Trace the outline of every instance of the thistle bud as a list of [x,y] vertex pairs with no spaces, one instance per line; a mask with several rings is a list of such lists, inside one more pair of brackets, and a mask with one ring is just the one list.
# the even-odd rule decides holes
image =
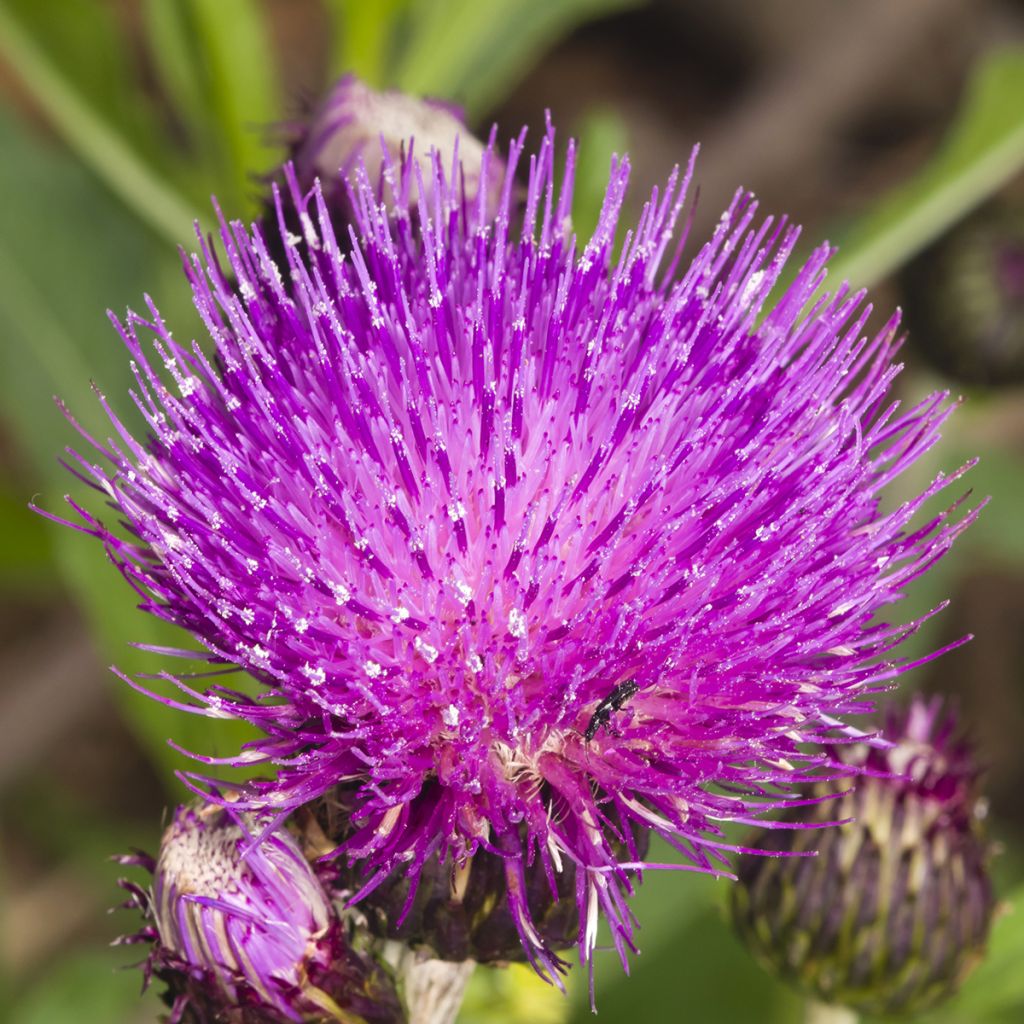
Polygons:
[[153,867],[152,892],[124,883],[152,923],[132,941],[151,940],[155,943],[146,971],[167,983],[166,1001],[172,1008],[170,1024],[213,1021],[239,1024],[323,1023],[361,1021],[392,1024],[405,1020],[395,989],[382,969],[347,946],[331,903],[291,835],[279,827],[260,837],[261,823],[218,807],[180,807],[165,833],[156,863],[137,857],[131,861]]
[[[429,154],[436,149],[444,174],[450,175],[457,155],[461,180],[452,183],[461,188],[464,201],[475,202],[478,193],[486,147],[465,127],[459,108],[437,100],[422,99],[395,91],[376,92],[353,75],[345,75],[335,84],[312,114],[292,149],[296,177],[303,188],[308,188],[319,178],[329,203],[344,206],[346,199],[342,182],[363,162],[370,184],[377,188],[387,175],[389,164],[400,172],[389,184],[403,195],[390,195],[389,200],[405,206],[419,195],[416,162],[429,198],[436,175]],[[489,206],[498,203],[501,173],[488,174],[493,196],[489,196]],[[406,159],[415,147],[414,162]],[[500,163],[491,151],[486,158]]]
[[[749,844],[773,856],[744,856],[738,864],[738,882],[732,889],[731,914],[738,932],[762,964],[816,999],[873,1014],[921,1012],[951,996],[983,953],[995,903],[987,868],[989,848],[982,831],[976,767],[968,743],[955,737],[955,719],[942,713],[941,703],[916,699],[907,710],[890,716],[885,733],[894,745],[887,749],[860,744],[840,750],[842,760],[866,775],[816,783],[809,794],[820,800],[792,810],[788,824],[809,827],[760,831]],[[823,826],[827,821],[848,819],[847,825]]]
[[1024,213],[1018,208],[992,205],[962,223],[907,267],[904,278],[909,315],[917,343],[937,368],[963,382],[994,387],[1019,384],[1024,378]]

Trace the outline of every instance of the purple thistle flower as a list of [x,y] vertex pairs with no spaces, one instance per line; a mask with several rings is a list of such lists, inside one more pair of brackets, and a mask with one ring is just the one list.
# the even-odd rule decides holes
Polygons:
[[[259,696],[167,677],[186,697],[157,696],[166,706],[249,722],[264,734],[226,763],[270,766],[275,777],[249,784],[236,806],[285,816],[343,783],[354,792],[350,834],[337,852],[363,868],[361,898],[396,872],[415,880],[433,859],[464,865],[480,850],[503,858],[509,905],[527,957],[548,975],[563,966],[536,927],[526,898],[528,869],[545,873],[556,896],[559,876],[574,872],[580,956],[589,960],[603,913],[622,959],[633,943],[628,897],[642,861],[634,832],[657,832],[683,853],[688,869],[727,872],[720,822],[752,822],[831,759],[829,745],[845,736],[842,719],[906,669],[890,653],[917,624],[891,625],[878,617],[974,517],[943,514],[911,527],[923,504],[958,477],[939,476],[915,499],[884,509],[881,492],[935,443],[951,404],[939,393],[906,410],[892,396],[898,317],[868,336],[863,292],[818,297],[830,248],[818,248],[772,304],[767,302],[799,235],[785,220],[756,221],[757,203],[741,191],[688,267],[679,262],[686,231],[677,231],[694,162],[653,194],[619,248],[614,241],[630,167],[615,160],[595,235],[580,247],[569,227],[575,149],[570,145],[559,190],[551,129],[530,161],[525,194],[514,185],[525,136],[511,144],[505,166],[487,146],[474,202],[435,152],[428,176],[415,159],[383,160],[380,182],[359,169],[348,188],[353,224],[331,213],[318,185],[304,195],[292,171],[276,201],[277,230],[220,221],[221,258],[204,240],[185,268],[213,348],[176,342],[154,306],[116,324],[134,360],[137,405],[151,436],[138,440],[106,404],[118,437],[94,444],[102,462],[79,457],[80,471],[105,493],[132,533],[126,536],[76,504],[83,531],[98,537],[150,612],[191,632],[212,664],[236,664],[264,686]],[[288,265],[271,260],[267,231],[280,230]],[[201,792],[216,782],[196,772],[187,781]],[[146,355],[150,338],[166,378]]]
[[154,974],[167,984],[166,1000],[171,1007],[169,1023],[215,1020],[251,1024],[283,1024],[290,1021],[349,1022],[355,1019],[390,1024],[406,1019],[389,977],[371,961],[348,948],[330,902],[294,839],[284,829],[274,828],[255,846],[252,832],[260,824],[212,805],[201,808],[179,807],[164,835],[156,862],[142,854],[121,858],[122,863],[143,866],[154,875],[151,892],[127,880],[120,883],[131,895],[128,905],[143,910],[148,922],[141,932],[122,941],[154,944],[145,968],[147,984]]

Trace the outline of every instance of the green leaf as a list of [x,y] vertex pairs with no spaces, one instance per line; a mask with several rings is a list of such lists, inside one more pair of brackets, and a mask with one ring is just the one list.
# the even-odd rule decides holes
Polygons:
[[6,485],[0,491],[0,594],[10,600],[17,591],[23,597],[28,592],[52,585],[53,559],[50,540],[42,519],[28,508],[26,496]]
[[[138,649],[137,644],[192,649],[197,644],[187,633],[137,609],[138,597],[107,560],[98,544],[67,529],[57,530],[53,537],[58,563],[66,581],[86,613],[93,636],[114,668],[131,677],[168,671],[178,675],[209,669],[209,665],[158,655]],[[111,683],[129,726],[158,766],[177,800],[186,794],[173,775],[178,770],[203,770],[203,766],[170,747],[169,739],[186,750],[205,755],[228,756],[238,752],[243,743],[255,737],[255,730],[235,720],[214,720],[172,709],[137,691],[112,675]],[[143,684],[155,691],[191,703],[166,682],[143,680]],[[239,781],[255,773],[218,766],[214,774],[227,781]],[[220,680],[235,689],[252,691],[256,684],[240,674]],[[95,509],[97,501],[88,502]]]
[[139,56],[132,35],[131,22],[123,5],[106,3],[101,0],[65,0],[59,3],[41,3],[36,0],[2,0],[2,4],[52,67],[57,68],[70,88],[106,121],[117,126],[120,134],[149,159],[159,159],[166,142],[162,114],[150,91],[139,87]]
[[627,125],[621,113],[611,108],[595,108],[587,113],[577,129],[578,146],[573,201],[573,227],[578,239],[585,240],[591,236],[597,224],[607,191],[612,155],[622,156],[628,152],[629,142]]
[[569,1019],[570,1003],[558,989],[542,980],[533,969],[524,964],[512,964],[507,967],[478,966],[471,979],[457,1019],[458,1024],[517,1024],[522,1021],[534,1024],[562,1024]]
[[[56,514],[64,515],[63,493],[82,488],[57,462],[67,445],[87,452],[87,446],[53,404],[52,395],[61,395],[83,427],[99,439],[107,439],[112,429],[89,386],[94,378],[129,424],[135,424],[128,392],[131,376],[128,355],[102,310],[105,304],[137,303],[147,284],[161,295],[163,310],[182,338],[194,320],[177,255],[138,223],[85,170],[62,153],[39,144],[8,119],[0,115],[0,191],[15,200],[0,205],[0,321],[4,326],[4,343],[0,348],[0,400],[32,481],[23,497]],[[97,631],[106,658],[130,672],[159,669],[161,660],[129,648],[130,641],[186,646],[182,634],[135,610],[136,599],[93,540],[54,526],[46,532],[64,580],[81,601]],[[198,752],[223,754],[238,749],[239,729],[170,711],[111,678],[127,716],[156,759],[168,771],[186,763],[165,744],[169,735]],[[87,505],[102,508],[102,498],[92,493]],[[159,288],[173,276],[174,287]]]
[[[630,904],[641,926],[634,935],[642,954],[631,959],[629,976],[622,974],[616,954],[608,948],[607,931],[595,958],[596,1004],[601,1017],[613,1021],[657,1021],[679,1018],[692,1021],[773,1023],[798,1021],[799,1000],[757,966],[733,934],[719,905],[730,882],[695,873],[650,870]],[[574,968],[572,1024],[583,1024],[591,1019],[585,972]],[[649,855],[654,861],[677,862],[681,858],[657,839]]]
[[333,23],[332,78],[351,72],[357,75],[371,86],[381,88],[388,85],[388,71],[403,24],[408,15],[410,0],[379,0],[375,3],[367,3],[362,0],[324,0]]
[[1024,166],[1024,49],[1014,47],[988,54],[975,73],[955,123],[937,156],[913,179],[894,191],[848,233],[830,270],[832,277],[846,279],[856,286],[869,285],[889,275],[1014,177]]
[[55,128],[78,156],[135,215],[153,230],[178,244],[191,236],[192,213],[178,193],[141,159],[127,139],[86,102],[76,89],[47,57],[4,6],[0,4],[0,51],[48,116]]
[[217,165],[217,156],[221,157],[222,166],[227,168],[227,157],[211,113],[204,64],[185,7],[179,0],[142,0],[141,11],[149,52],[164,90],[173,103],[177,113],[186,124],[204,151],[216,151],[210,169]]
[[473,0],[414,0],[405,45],[392,71],[390,84],[412,93],[441,96],[465,105],[469,117],[479,117],[494,106],[514,85],[542,53],[579,23],[636,5],[640,0],[492,0],[488,4]]
[[39,978],[35,985],[8,1007],[11,1021],[20,1024],[112,1024],[116,1022],[134,1020],[156,1020],[161,1004],[156,992],[156,985],[140,998],[141,976],[139,971],[120,969],[139,959],[139,950],[79,951],[67,959],[55,961]]
[[278,154],[269,141],[271,127],[281,118],[279,78],[261,4],[253,0],[188,0],[187,7],[205,72],[212,115],[230,158],[235,212],[241,214],[246,207],[253,212],[258,191],[255,176],[271,169],[278,161]]

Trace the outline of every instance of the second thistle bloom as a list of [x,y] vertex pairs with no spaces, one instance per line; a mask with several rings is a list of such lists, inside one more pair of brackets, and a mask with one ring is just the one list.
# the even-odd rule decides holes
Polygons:
[[502,163],[490,147],[480,156],[478,197],[470,202],[436,155],[427,181],[417,160],[381,162],[385,188],[362,172],[350,187],[351,226],[293,178],[277,204],[281,242],[268,246],[265,228],[222,223],[219,255],[207,246],[186,264],[196,306],[211,337],[205,346],[176,341],[155,308],[117,324],[137,369],[136,402],[151,436],[142,441],[116,418],[117,437],[80,464],[131,527],[128,536],[83,510],[83,529],[99,537],[152,612],[190,631],[211,663],[236,663],[263,685],[257,698],[217,685],[159,699],[210,716],[243,718],[263,733],[235,760],[267,765],[274,778],[248,786],[237,806],[286,815],[340,785],[354,795],[342,849],[364,879],[357,900],[396,872],[415,880],[435,860],[465,867],[479,851],[499,855],[510,912],[527,955],[543,970],[559,966],[530,909],[528,869],[558,889],[571,876],[582,956],[591,956],[602,912],[621,955],[632,943],[627,899],[642,852],[636,834],[661,833],[696,870],[719,870],[720,821],[748,821],[830,756],[805,744],[830,738],[864,696],[902,671],[888,657],[908,628],[876,618],[949,545],[963,524],[941,517],[910,527],[922,504],[950,482],[940,477],[909,502],[883,510],[881,492],[935,442],[950,404],[939,394],[903,410],[891,396],[897,321],[866,335],[869,306],[846,290],[818,298],[830,249],[818,248],[772,305],[767,302],[799,233],[740,192],[690,264],[680,264],[677,227],[691,173],[674,174],[615,245],[629,164],[615,162],[598,228],[585,244],[570,235],[573,149],[558,188],[552,132],[528,159],[525,190],[515,183],[526,145],[518,138]]
[[171,1008],[169,1024],[222,1021],[226,1024],[353,1024],[400,1024],[406,1017],[389,976],[372,960],[349,948],[331,902],[288,831],[273,827],[256,846],[254,831],[263,828],[257,820],[212,806],[179,807],[163,837],[157,861],[138,854],[122,862],[147,867],[153,875],[151,891],[124,880],[121,885],[133,895],[130,903],[146,912],[147,926],[129,941],[153,943],[146,971],[166,984],[165,1000]]

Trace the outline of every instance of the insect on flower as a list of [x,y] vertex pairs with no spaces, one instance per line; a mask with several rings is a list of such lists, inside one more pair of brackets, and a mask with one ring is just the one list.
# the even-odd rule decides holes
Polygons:
[[589,743],[594,737],[600,728],[608,725],[612,712],[620,710],[627,700],[637,692],[639,688],[634,679],[628,679],[614,688],[610,694],[601,700],[591,717],[584,732],[584,738]]

